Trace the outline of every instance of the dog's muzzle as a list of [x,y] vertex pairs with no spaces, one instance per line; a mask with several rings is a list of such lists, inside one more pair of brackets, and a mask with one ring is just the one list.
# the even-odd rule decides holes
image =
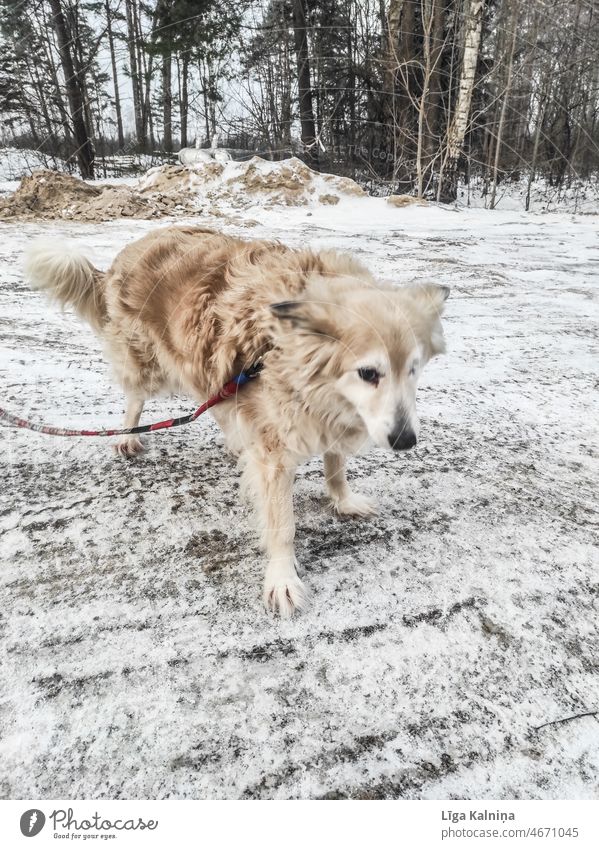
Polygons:
[[388,437],[389,444],[393,450],[409,450],[417,444],[417,436],[413,429],[409,424],[406,416],[402,415],[398,420],[393,430]]

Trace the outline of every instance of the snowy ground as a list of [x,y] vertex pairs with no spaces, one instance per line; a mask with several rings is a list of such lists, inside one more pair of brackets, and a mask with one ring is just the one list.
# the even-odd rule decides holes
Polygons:
[[[536,213],[553,212],[567,212],[573,214],[599,214],[599,181],[596,174],[584,180],[576,177],[559,186],[551,186],[545,178],[537,177],[530,187],[529,210]],[[525,211],[528,191],[528,175],[524,174],[516,181],[505,179],[496,187],[495,208],[501,210]],[[458,204],[478,208],[491,208],[491,189],[481,178],[473,178],[469,185],[461,183],[458,190]]]
[[[140,462],[117,461],[102,440],[64,440],[2,428],[3,485],[0,593],[0,795],[15,798],[123,797],[596,798],[599,790],[599,719],[593,715],[538,727],[599,708],[598,568],[596,490],[598,476],[597,403],[599,218],[425,208],[392,209],[372,198],[320,209],[251,210],[243,214],[259,224],[227,228],[254,236],[274,233],[289,243],[352,249],[378,273],[402,281],[431,278],[453,286],[445,323],[449,353],[426,370],[418,402],[424,427],[418,449],[396,459],[377,451],[350,462],[357,488],[378,498],[381,513],[369,522],[341,522],[327,510],[319,461],[304,466],[297,482],[298,557],[314,599],[310,610],[289,623],[266,617],[260,602],[261,562],[244,508],[238,504],[236,470],[214,425],[204,418],[190,428],[156,434]],[[22,283],[21,252],[38,233],[75,236],[102,267],[123,244],[155,226],[147,222],[0,224],[0,376],[3,405],[49,423],[108,425],[120,420],[123,398],[110,382],[92,334],[72,316],[49,308]],[[150,405],[145,421],[192,408],[188,399],[159,400]]]

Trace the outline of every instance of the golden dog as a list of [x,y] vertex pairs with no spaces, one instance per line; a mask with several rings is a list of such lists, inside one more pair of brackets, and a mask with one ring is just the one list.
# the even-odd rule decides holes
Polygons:
[[[400,287],[376,281],[366,268],[350,256],[331,251],[295,250],[269,241],[247,241],[198,227],[160,228],[122,250],[107,273],[100,272],[77,251],[53,242],[33,245],[25,267],[31,283],[64,305],[70,303],[101,337],[107,357],[126,396],[125,428],[137,426],[146,399],[163,392],[184,392],[201,401],[242,370],[261,360],[264,371],[233,399],[212,410],[232,450],[240,457],[243,485],[254,501],[267,557],[264,587],[265,605],[286,618],[306,603],[307,592],[296,571],[292,487],[298,463],[316,454],[322,454],[327,487],[335,509],[342,516],[366,516],[374,511],[368,500],[349,489],[344,460],[371,442],[392,452],[412,447],[418,438],[414,396],[420,371],[431,357],[445,350],[440,318],[449,289],[434,284]],[[126,437],[116,446],[121,455],[132,456],[144,448],[138,438]]]

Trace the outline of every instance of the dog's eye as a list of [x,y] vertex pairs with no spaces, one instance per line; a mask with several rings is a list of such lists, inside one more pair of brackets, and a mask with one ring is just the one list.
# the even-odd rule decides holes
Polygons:
[[413,377],[416,375],[418,367],[419,367],[419,361],[417,360],[415,361],[414,361],[410,369],[409,368],[408,376]]
[[366,382],[377,386],[381,377],[380,373],[374,368],[359,368],[358,373],[359,377]]

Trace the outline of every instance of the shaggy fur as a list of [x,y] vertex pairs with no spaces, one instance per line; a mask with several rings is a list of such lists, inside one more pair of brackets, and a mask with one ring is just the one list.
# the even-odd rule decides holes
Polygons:
[[[199,401],[220,388],[232,375],[262,359],[264,372],[234,399],[213,411],[243,469],[243,484],[256,506],[268,560],[263,597],[267,606],[286,617],[305,604],[308,595],[295,569],[292,488],[297,464],[315,454],[323,454],[327,488],[340,515],[363,516],[374,511],[369,501],[351,491],[346,479],[344,458],[373,441],[388,450],[410,448],[416,441],[415,389],[420,370],[431,357],[445,349],[439,317],[449,290],[433,285],[399,288],[379,282],[354,258],[331,251],[294,250],[273,242],[242,240],[197,227],[159,229],[122,250],[106,274],[97,270],[81,254],[54,243],[34,244],[25,267],[31,283],[64,305],[70,304],[98,333],[127,399],[124,427],[137,426],[146,399],[162,392],[188,393]],[[117,451],[130,457],[144,448],[139,439],[130,437],[120,440]]]

